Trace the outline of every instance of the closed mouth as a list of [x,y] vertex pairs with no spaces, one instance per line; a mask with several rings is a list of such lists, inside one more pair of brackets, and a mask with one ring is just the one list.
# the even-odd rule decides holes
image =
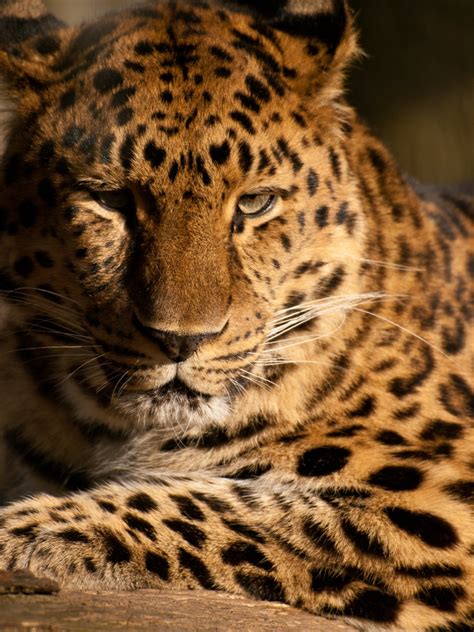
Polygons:
[[189,400],[189,401],[193,401],[197,399],[204,400],[209,400],[212,396],[193,389],[186,384],[179,378],[175,377],[174,379],[153,392],[154,396],[162,398],[174,396],[179,396]]

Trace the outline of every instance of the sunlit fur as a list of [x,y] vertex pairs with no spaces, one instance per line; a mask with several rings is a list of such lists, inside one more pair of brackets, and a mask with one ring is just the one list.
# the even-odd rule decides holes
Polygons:
[[[75,29],[48,17],[40,0],[15,0],[0,5],[0,70],[9,111],[0,185],[0,505],[0,567],[26,567],[69,588],[119,590],[142,588],[208,588],[288,603],[315,613],[345,618],[364,630],[455,632],[471,629],[474,591],[472,493],[474,300],[473,199],[449,189],[426,189],[401,174],[389,153],[362,124],[343,96],[344,74],[358,54],[353,16],[344,0],[277,0],[270,2],[155,2]],[[239,211],[239,198],[248,195],[276,196],[274,206],[253,216]],[[105,203],[109,191],[122,191],[123,206],[115,210]]]

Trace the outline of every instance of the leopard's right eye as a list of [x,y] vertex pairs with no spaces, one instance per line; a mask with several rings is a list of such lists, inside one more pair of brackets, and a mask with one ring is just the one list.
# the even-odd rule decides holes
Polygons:
[[119,190],[113,190],[95,191],[91,192],[93,199],[101,206],[105,209],[111,211],[115,211],[123,213],[129,213],[135,211],[135,200],[132,192],[128,189],[121,189]]

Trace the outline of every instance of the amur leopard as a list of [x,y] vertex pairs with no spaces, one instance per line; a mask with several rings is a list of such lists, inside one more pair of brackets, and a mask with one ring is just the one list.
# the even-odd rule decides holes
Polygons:
[[364,630],[468,632],[474,625],[473,417],[474,279],[473,197],[450,190],[425,189],[401,174],[389,153],[363,125],[342,94],[345,71],[358,54],[354,20],[345,0],[162,1],[119,12],[80,27],[69,27],[48,13],[40,0],[0,1],[0,70],[3,86],[5,136],[0,189],[0,430],[0,566],[52,577],[70,589],[207,588],[287,603],[317,614],[343,618]]

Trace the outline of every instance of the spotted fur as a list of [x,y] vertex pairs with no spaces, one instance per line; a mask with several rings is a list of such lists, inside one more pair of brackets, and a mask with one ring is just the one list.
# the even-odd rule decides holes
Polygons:
[[[48,14],[39,0],[0,2],[0,64],[8,115],[1,181],[0,236],[1,409],[0,414],[0,565],[56,577],[65,587],[90,589],[209,588],[292,604],[315,613],[342,617],[365,630],[461,632],[472,629],[473,593],[473,290],[474,282],[473,198],[455,191],[426,189],[402,176],[385,148],[367,131],[343,97],[343,74],[357,52],[352,16],[344,0],[274,0],[270,2],[159,2],[115,14],[78,28],[69,28]],[[242,199],[257,192],[274,205],[250,216],[242,211]]]

